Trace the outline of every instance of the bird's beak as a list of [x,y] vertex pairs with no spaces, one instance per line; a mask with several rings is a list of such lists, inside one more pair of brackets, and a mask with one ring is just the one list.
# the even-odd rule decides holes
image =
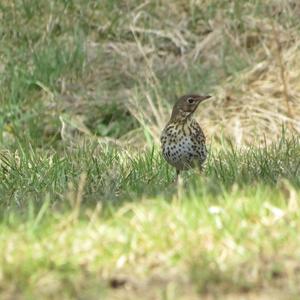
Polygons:
[[199,103],[203,101],[212,97],[213,96],[207,95],[205,96],[199,96],[197,100],[199,101]]

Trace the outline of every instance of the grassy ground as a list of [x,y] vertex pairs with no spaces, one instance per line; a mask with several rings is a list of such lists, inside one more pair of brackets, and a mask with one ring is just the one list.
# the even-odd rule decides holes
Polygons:
[[[0,299],[271,299],[299,299],[299,255],[300,144],[299,103],[299,23],[300,7],[298,1],[198,1],[72,1],[2,0],[0,7]],[[191,91],[213,94],[214,100],[200,108],[198,116],[208,136],[210,152],[203,176],[191,171],[184,174],[177,187],[173,184],[174,172],[161,157],[157,143],[160,130],[169,115],[175,96]]]
[[260,149],[255,148],[238,151],[228,146],[216,154],[212,152],[203,177],[192,171],[185,175],[177,188],[172,182],[175,174],[166,164],[156,150],[133,155],[118,151],[98,149],[98,145],[88,145],[71,151],[67,149],[61,154],[40,154],[31,149],[18,149],[19,157],[2,156],[3,169],[1,177],[1,294],[2,298],[41,299],[55,298],[60,299],[198,299],[199,295],[209,298],[225,295],[232,299],[257,299],[267,299],[276,293],[276,299],[296,299],[299,294],[299,233],[300,146],[298,138]]

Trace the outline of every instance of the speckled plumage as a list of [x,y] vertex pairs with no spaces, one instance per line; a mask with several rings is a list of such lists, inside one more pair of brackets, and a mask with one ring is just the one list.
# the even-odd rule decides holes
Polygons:
[[207,151],[205,143],[205,136],[200,126],[192,116],[198,105],[204,100],[209,98],[211,96],[185,95],[180,98],[174,106],[171,118],[162,132],[161,137],[162,154],[168,163],[175,167],[178,175],[180,171],[195,167],[197,167],[201,170],[207,156]]

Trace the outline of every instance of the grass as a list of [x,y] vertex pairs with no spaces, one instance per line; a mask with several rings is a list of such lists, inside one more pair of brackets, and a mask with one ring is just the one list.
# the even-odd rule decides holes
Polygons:
[[300,144],[298,139],[288,140],[283,138],[280,143],[268,147],[239,150],[229,146],[211,154],[203,177],[192,171],[187,173],[178,187],[173,185],[174,171],[168,167],[156,149],[142,153],[125,152],[92,144],[73,150],[66,149],[61,155],[51,153],[37,152],[31,148],[19,148],[14,157],[2,155],[1,190],[1,240],[2,270],[1,291],[15,297],[43,298],[58,297],[69,299],[80,297],[92,299],[99,297],[114,299],[127,287],[131,291],[128,299],[139,299],[140,295],[146,298],[148,288],[153,291],[147,296],[171,299],[177,299],[177,290],[182,299],[204,295],[236,294],[236,298],[257,292],[268,297],[272,291],[295,298],[298,292],[298,255],[296,250],[300,242],[297,236],[299,219],[299,164]]
[[[299,88],[299,5],[297,1],[215,1],[110,1],[70,1],[2,0],[0,7],[0,299],[224,299],[297,299],[299,294],[299,201],[300,193]],[[197,116],[206,131],[210,150],[203,177],[193,171],[184,173],[177,187],[173,183],[175,172],[162,158],[157,143],[160,132],[169,115],[171,106],[177,96],[189,92],[211,93],[215,98],[201,107]],[[287,103],[293,114],[287,112]]]

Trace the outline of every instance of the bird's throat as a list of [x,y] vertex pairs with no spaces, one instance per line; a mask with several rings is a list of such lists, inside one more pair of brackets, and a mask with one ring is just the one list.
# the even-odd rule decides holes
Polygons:
[[170,121],[172,122],[179,123],[187,123],[191,120],[193,113],[194,112],[189,112],[181,111],[181,110],[176,113],[177,114],[172,114]]

